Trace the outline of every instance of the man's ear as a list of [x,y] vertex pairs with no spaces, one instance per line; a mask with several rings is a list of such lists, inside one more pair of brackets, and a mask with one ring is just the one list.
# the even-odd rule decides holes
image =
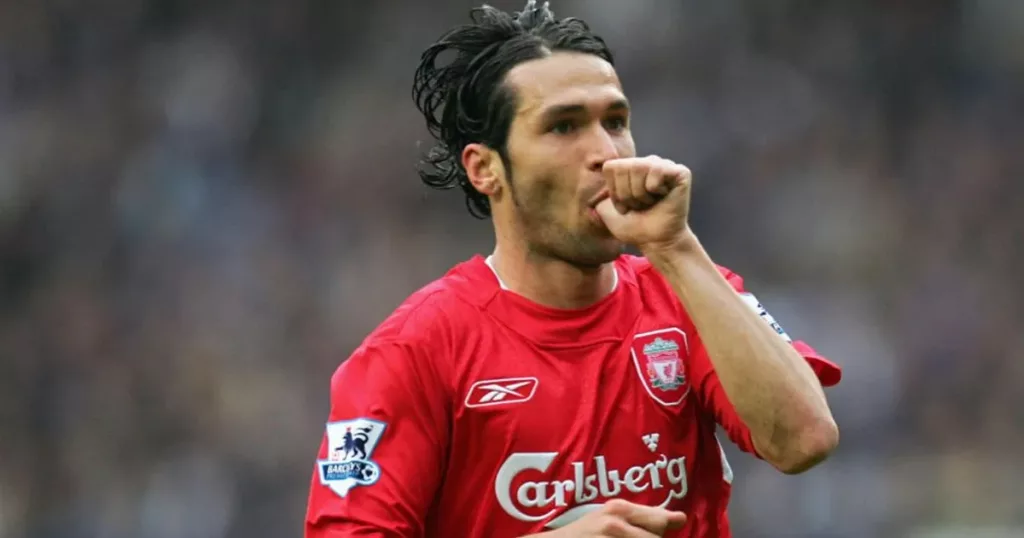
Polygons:
[[483,144],[471,143],[464,148],[461,155],[461,160],[469,181],[477,191],[489,197],[497,196],[501,192],[502,182],[505,172],[503,163],[498,152]]

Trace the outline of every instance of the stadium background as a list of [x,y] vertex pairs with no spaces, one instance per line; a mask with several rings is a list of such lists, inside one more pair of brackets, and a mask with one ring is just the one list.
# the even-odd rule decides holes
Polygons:
[[[458,192],[434,193],[420,185],[412,167],[425,132],[408,94],[419,51],[451,24],[462,22],[471,1],[233,0],[32,0],[0,3],[0,536],[38,538],[194,538],[299,536],[308,480],[327,409],[328,378],[335,367],[402,298],[458,261],[491,246],[491,226],[468,217]],[[1024,299],[1021,171],[1024,167],[1024,2],[1012,0],[797,1],[558,0],[555,14],[583,16],[611,43],[635,111],[635,135],[641,152],[663,154],[695,170],[695,228],[718,261],[740,271],[790,333],[806,338],[846,367],[845,382],[830,394],[842,432],[841,448],[824,466],[802,477],[785,477],[744,457],[732,458],[737,477],[732,512],[739,537],[1004,537],[1024,535]]]

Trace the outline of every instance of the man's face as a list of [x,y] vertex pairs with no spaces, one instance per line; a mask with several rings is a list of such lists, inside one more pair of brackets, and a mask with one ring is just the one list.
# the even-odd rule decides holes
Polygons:
[[510,71],[506,80],[517,96],[518,107],[510,128],[507,149],[510,163],[512,218],[533,253],[558,259],[580,266],[596,266],[613,260],[622,253],[624,245],[611,235],[593,210],[594,202],[605,186],[601,170],[604,160],[635,156],[635,147],[629,128],[629,108],[615,71],[609,63],[594,55],[559,52],[549,57],[520,64]]

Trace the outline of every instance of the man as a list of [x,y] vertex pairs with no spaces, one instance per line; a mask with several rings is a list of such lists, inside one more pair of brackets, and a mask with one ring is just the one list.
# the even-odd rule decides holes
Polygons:
[[[305,529],[307,538],[355,536],[426,537],[613,536],[730,537],[726,511],[733,477],[714,432],[720,424],[735,443],[786,473],[799,473],[822,461],[836,445],[838,433],[821,387],[839,382],[840,370],[801,342],[793,342],[742,284],[741,277],[714,264],[687,223],[692,175],[684,166],[658,157],[637,158],[630,132],[629,107],[604,42],[577,19],[559,20],[532,1],[514,16],[486,6],[473,11],[471,24],[451,30],[425,52],[415,78],[414,97],[437,141],[421,177],[434,188],[461,187],[474,214],[492,217],[497,245],[489,258],[475,257],[411,296],[341,365],[332,379],[330,415],[313,478]],[[625,245],[637,246],[644,258],[623,255]],[[438,62],[444,53],[455,54],[449,63]]]

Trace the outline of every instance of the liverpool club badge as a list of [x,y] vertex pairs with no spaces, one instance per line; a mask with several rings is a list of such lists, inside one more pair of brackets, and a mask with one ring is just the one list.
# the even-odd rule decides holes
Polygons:
[[631,354],[638,373],[648,393],[658,402],[668,406],[678,405],[683,401],[688,391],[689,386],[686,381],[684,360],[688,353],[687,335],[679,328],[669,328],[635,335],[633,342]]

